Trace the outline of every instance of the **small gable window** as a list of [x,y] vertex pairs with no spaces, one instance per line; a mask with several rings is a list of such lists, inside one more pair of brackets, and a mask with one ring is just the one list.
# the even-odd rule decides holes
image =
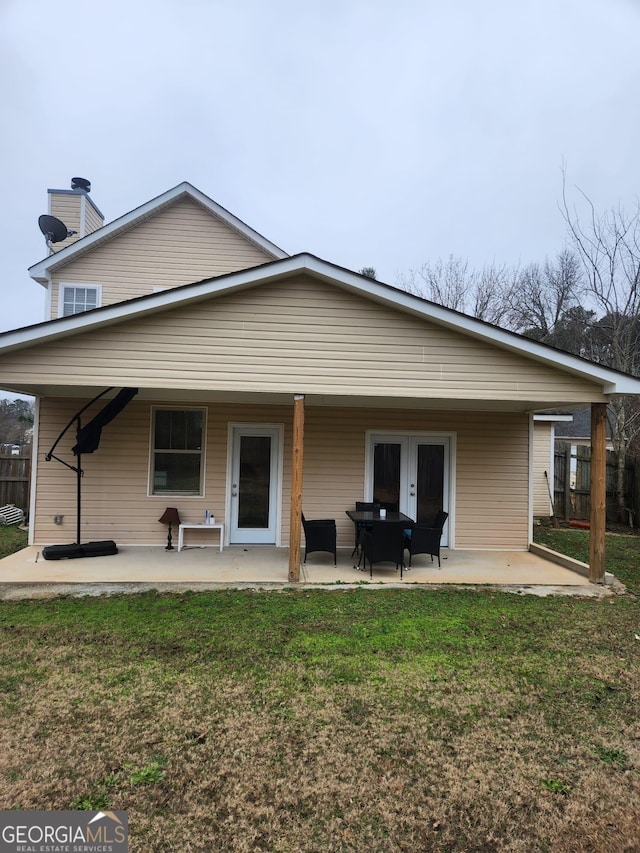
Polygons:
[[97,285],[62,285],[59,316],[65,317],[81,313],[99,307],[100,305],[101,288]]
[[156,408],[152,413],[150,493],[156,495],[191,495],[198,496],[203,494],[203,461],[206,409],[190,409]]

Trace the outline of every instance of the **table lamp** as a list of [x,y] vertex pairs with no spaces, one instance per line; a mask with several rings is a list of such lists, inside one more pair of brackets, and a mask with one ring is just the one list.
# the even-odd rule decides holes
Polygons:
[[168,525],[168,538],[165,550],[173,550],[172,541],[172,525],[180,525],[180,517],[177,508],[171,507],[167,507],[158,522]]

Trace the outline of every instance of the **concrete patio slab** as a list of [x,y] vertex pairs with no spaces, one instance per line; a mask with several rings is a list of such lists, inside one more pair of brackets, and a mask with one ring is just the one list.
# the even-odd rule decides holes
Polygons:
[[[216,548],[188,547],[181,551],[166,551],[163,547],[121,546],[118,555],[48,562],[42,558],[42,546],[31,546],[0,560],[0,599],[47,594],[94,594],[98,591],[139,591],[143,589],[177,590],[240,587],[282,588],[288,586],[288,549],[269,546],[230,546],[220,553]],[[603,595],[611,592],[607,587],[591,585],[583,575],[529,552],[473,551],[443,551],[441,568],[425,554],[415,558],[413,568],[405,571],[402,582],[392,564],[375,565],[372,581],[368,572],[356,569],[348,549],[339,551],[337,568],[333,566],[330,555],[315,552],[302,567],[299,586],[348,587],[369,584],[376,586],[485,585],[509,588],[516,591],[557,591],[580,595]]]

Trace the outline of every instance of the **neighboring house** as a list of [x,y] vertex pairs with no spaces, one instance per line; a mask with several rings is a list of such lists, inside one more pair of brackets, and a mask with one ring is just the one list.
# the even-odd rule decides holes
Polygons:
[[[569,483],[572,489],[576,487],[577,459],[577,447],[589,447],[591,443],[591,417],[590,408],[584,407],[573,412],[570,421],[559,423],[556,428],[554,436],[555,450],[557,451],[560,447],[570,445],[570,464]],[[613,451],[610,422],[607,418],[606,427],[606,450]]]
[[[533,412],[591,404],[600,412],[613,393],[640,393],[640,381],[448,309],[307,254],[289,256],[187,183],[81,238],[30,268],[32,276],[47,288],[50,321],[0,335],[0,388],[37,397],[30,536],[31,543],[70,542],[74,538],[75,479],[63,465],[43,459],[72,416],[105,388],[138,388],[135,398],[105,430],[97,453],[82,456],[82,540],[113,538],[121,544],[162,544],[164,533],[157,522],[166,506],[177,506],[183,521],[201,521],[207,508],[224,523],[226,543],[290,545],[290,577],[299,566],[300,500],[306,516],[336,518],[339,547],[353,545],[353,526],[344,513],[358,499],[382,498],[418,520],[430,520],[440,507],[450,513],[444,539],[449,548],[526,550],[531,542],[533,507]],[[55,454],[74,464],[72,430],[59,444]],[[65,316],[61,305],[89,308],[93,303],[80,289],[94,288],[96,308]],[[300,459],[304,458],[302,494],[296,488]],[[90,406],[83,419],[99,411],[103,401]]]
[[[570,419],[565,419],[557,424],[554,434],[555,444],[570,444],[574,455],[578,446],[589,446],[591,441],[591,415],[589,407],[584,407],[574,410],[571,414]],[[607,419],[606,430],[606,444],[607,450],[613,450],[610,425]]]
[[3,443],[5,444],[0,445],[0,453],[6,455],[10,455],[15,456],[20,455],[21,449],[21,445]]

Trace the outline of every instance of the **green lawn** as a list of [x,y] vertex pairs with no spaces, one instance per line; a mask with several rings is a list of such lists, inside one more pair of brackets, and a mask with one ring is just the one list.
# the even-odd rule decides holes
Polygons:
[[254,593],[245,592],[4,603],[0,609],[0,679],[3,726],[0,753],[0,808],[117,808],[129,811],[132,851],[511,850],[632,850],[640,817],[639,616],[636,602],[628,597],[605,600],[548,599],[472,591],[361,591],[346,592]]
[[27,543],[27,531],[21,529],[16,525],[5,527],[0,527],[0,559],[26,547]]
[[[187,851],[504,851],[576,853],[638,850],[640,807],[640,610],[633,594],[602,599],[522,596],[481,590],[369,590],[364,587],[353,591],[228,592],[3,602],[0,613],[0,809],[115,808],[129,811],[131,853]],[[637,576],[636,557],[619,570],[630,587]]]
[[[608,533],[606,537],[606,570],[612,573],[627,586],[628,590],[640,595],[640,536]],[[589,562],[589,531],[564,528],[536,527],[534,534],[535,541],[583,562]]]

